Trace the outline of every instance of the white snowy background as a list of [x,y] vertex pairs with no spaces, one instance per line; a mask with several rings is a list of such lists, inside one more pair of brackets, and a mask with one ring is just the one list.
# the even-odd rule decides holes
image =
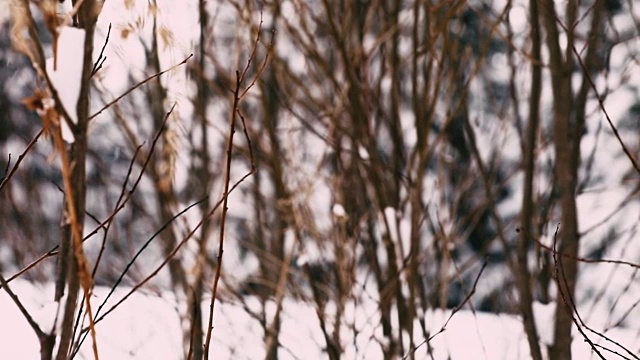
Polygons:
[[[182,337],[175,301],[170,293],[159,295],[135,294],[97,326],[98,342],[101,359],[179,359],[182,355]],[[447,323],[445,330],[430,341],[435,360],[464,360],[469,359],[506,360],[529,359],[528,346],[518,316],[490,314],[463,310],[455,314],[447,324],[450,312],[434,311],[425,317],[428,330],[434,335]],[[260,327],[240,304],[222,303],[217,308],[211,356],[216,359],[258,359],[265,355]],[[282,359],[325,359],[322,350],[323,339],[318,331],[316,309],[312,306],[285,300],[281,342],[286,351],[279,352]],[[10,299],[3,293],[0,297],[0,338],[4,339],[0,351],[0,359],[35,359],[39,357],[39,344],[35,335]],[[347,305],[347,317],[359,324],[368,324],[356,339],[351,339],[345,348],[344,359],[379,359],[380,351],[376,341],[383,339],[377,321],[377,306],[373,303],[361,303],[357,308]],[[42,287],[18,280],[11,283],[13,288],[41,326],[50,326],[55,309],[42,300],[54,291],[52,286]],[[604,334],[636,353],[640,350],[640,335],[637,329],[614,328]],[[535,304],[536,320],[543,344],[552,337],[552,309],[540,304]],[[589,346],[576,334],[573,349],[575,359],[594,359]],[[80,358],[92,360],[93,356],[88,338],[80,353]],[[97,287],[93,303],[100,303],[108,290]],[[595,343],[620,351],[617,347],[595,336],[590,336]],[[424,344],[416,353],[418,359],[427,359]],[[126,290],[116,292],[116,299],[124,295]],[[203,304],[203,311],[207,310],[209,304]],[[255,311],[259,306],[256,299]]]
[[[151,294],[144,291],[135,294],[97,326],[98,345],[102,359],[177,359],[183,354],[179,307],[172,293],[164,292]],[[606,191],[587,191],[578,198],[581,231],[584,235],[585,253],[591,241],[599,238],[610,229],[599,224],[606,218],[609,225],[616,224],[619,233],[627,234],[628,241],[620,241],[607,251],[607,257],[638,263],[640,258],[636,227],[640,213],[638,204],[625,202],[631,195],[630,187],[621,184],[622,173],[629,167],[628,159],[620,155],[620,149],[607,124],[591,124],[583,141],[584,153],[598,145],[595,162],[607,166],[594,170],[606,186]],[[473,312],[466,308],[453,316],[446,328],[430,342],[435,359],[528,359],[528,348],[519,317]],[[636,306],[640,298],[640,287],[634,285],[635,269],[606,265],[583,265],[577,291],[595,291],[605,283],[619,294],[608,301],[579,304],[579,309],[589,324],[634,352],[640,355],[640,313]],[[242,303],[222,302],[216,306],[213,353],[215,359],[261,359],[264,353],[261,328],[248,314]],[[318,329],[314,305],[285,300],[281,341],[284,351],[280,351],[281,359],[321,359],[324,341]],[[109,59],[98,85],[105,93],[118,94],[127,89],[124,77],[144,78],[145,59],[139,38],[113,36],[106,53]],[[39,345],[36,337],[5,292],[0,292],[0,359],[34,359],[38,357]],[[160,21],[175,33],[173,45],[162,52],[162,68],[178,63],[194,50],[192,36],[196,31],[197,20],[193,1],[185,4],[158,0]],[[378,342],[382,340],[375,301],[347,304],[347,318],[364,330],[345,344],[345,359],[377,359],[380,353]],[[50,327],[55,306],[47,302],[53,292],[52,286],[38,286],[18,279],[10,284],[41,326]],[[96,43],[102,45],[109,22],[116,29],[121,29],[147,12],[146,1],[135,1],[136,9],[124,11],[121,0],[107,0],[99,22]],[[185,74],[177,71],[169,74],[171,101],[178,101],[179,113],[188,114],[190,107],[185,96],[189,91]],[[638,95],[631,88],[609,95],[606,105],[614,121],[618,122]],[[553,305],[533,304],[542,343],[549,344],[552,337],[553,321]],[[342,216],[344,211],[339,204],[332,207],[322,185],[318,185],[318,192],[312,196],[318,208],[333,209],[334,216]],[[426,325],[432,334],[438,332],[448,319],[449,312],[434,311],[426,316]],[[589,346],[577,335],[574,342],[574,359],[594,359]],[[612,55],[612,64],[623,65],[629,52],[638,48],[616,47]],[[515,6],[510,19],[518,31],[518,17],[524,19],[523,7]],[[508,130],[500,133],[505,149],[518,145],[508,140],[516,138]],[[491,149],[497,138],[479,137],[480,149]],[[640,73],[637,66],[625,76],[631,77],[630,82],[640,86]],[[93,303],[99,304],[108,290],[97,286]],[[77,45],[77,38],[61,36],[61,47]],[[79,354],[84,358],[92,358],[88,339]],[[122,286],[111,299],[109,305],[120,299],[128,290]],[[304,59],[298,59],[291,53],[292,65],[304,70]],[[589,333],[591,339],[610,348],[616,347]],[[137,37],[149,36],[150,27],[143,27]],[[427,358],[424,344],[417,352],[419,358]],[[178,172],[177,183],[186,181],[187,174]],[[72,62],[60,59],[57,65],[63,69]],[[60,80],[54,76],[54,84],[72,80],[66,76]],[[618,79],[613,76],[607,80],[613,89]],[[395,216],[394,209],[388,209],[383,216]],[[518,208],[515,201],[502,206]],[[209,303],[205,301],[202,312],[207,313]],[[625,326],[617,326],[617,321],[623,317]],[[629,43],[628,47],[638,47],[638,41]],[[552,229],[545,242],[551,243]],[[259,303],[255,300],[255,310],[259,311]],[[224,15],[217,21],[224,23]],[[228,254],[233,260],[233,249]],[[230,209],[242,213],[243,209]],[[638,139],[624,138],[632,142]]]

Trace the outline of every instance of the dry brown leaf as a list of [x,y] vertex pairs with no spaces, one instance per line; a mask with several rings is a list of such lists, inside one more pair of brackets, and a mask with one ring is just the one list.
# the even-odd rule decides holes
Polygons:
[[56,131],[56,128],[59,127],[59,116],[55,108],[53,101],[48,93],[40,89],[36,89],[32,96],[22,99],[21,102],[28,110],[36,112],[40,117],[43,123],[44,136],[49,137],[53,135],[52,131]]

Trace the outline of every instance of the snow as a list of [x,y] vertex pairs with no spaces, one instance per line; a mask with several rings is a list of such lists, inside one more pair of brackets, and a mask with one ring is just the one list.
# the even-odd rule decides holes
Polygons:
[[68,294],[66,294],[58,301],[53,301],[43,304],[42,307],[35,312],[34,319],[38,324],[44,332],[50,333],[53,331],[58,334],[60,334],[62,330],[62,324],[60,320],[60,317],[63,312],[63,308],[67,298]]
[[540,340],[543,344],[548,345],[553,345],[553,327],[556,307],[555,302],[544,304],[536,301],[535,300],[533,304],[534,319],[535,325],[539,332]]
[[[57,49],[54,53],[55,57],[48,58],[46,62],[46,70],[52,85],[56,90],[62,105],[73,123],[77,123],[77,116],[76,107],[80,93],[82,70],[83,72],[83,56],[77,55],[83,53],[84,46],[85,30],[67,26],[60,26],[58,29],[58,36]],[[75,140],[72,132],[62,117],[60,120],[63,139],[67,142],[71,143]]]
[[[136,293],[97,325],[98,347],[101,359],[176,359],[182,356],[181,330],[174,294],[167,293],[157,296]],[[432,337],[430,344],[435,359],[463,360],[468,359],[529,359],[527,342],[519,316],[461,310],[451,317],[451,311],[431,310],[425,314],[424,326]],[[211,355],[216,358],[253,359],[264,356],[263,333],[259,324],[240,303],[221,302],[216,305]],[[282,347],[279,353],[281,359],[321,359],[327,357],[323,352],[324,344],[314,306],[301,302],[285,299],[283,306],[282,326],[280,340]],[[381,329],[377,318],[378,306],[373,300],[346,303],[346,319],[354,324],[360,331],[354,336],[346,331],[342,337],[345,359],[380,359]],[[37,358],[39,353],[38,339],[3,290],[0,294],[0,339],[12,339],[0,346],[0,359],[26,359]],[[15,280],[10,286],[44,329],[48,329],[56,310],[56,304],[45,299],[53,294],[53,285],[38,286],[23,280]],[[554,306],[534,303],[534,314],[542,345],[551,344]],[[635,330],[615,328],[605,334],[634,352],[640,348],[640,338]],[[592,350],[575,331],[573,350],[575,359],[589,359]],[[92,302],[99,305],[109,289],[97,287]],[[260,301],[248,296],[245,300],[247,308],[260,312]],[[92,358],[90,341],[86,341],[80,352],[80,358]],[[414,342],[418,345],[424,341],[420,324],[416,321]],[[427,359],[427,345],[417,346],[416,359]],[[591,340],[611,348],[612,344],[587,331]],[[268,302],[266,314],[269,322],[273,315],[276,304]],[[117,290],[112,305],[130,289]],[[208,312],[208,299],[202,303],[202,311]]]
[[334,216],[339,219],[343,219],[346,218],[346,212],[344,208],[341,204],[337,203],[333,205],[332,210]]

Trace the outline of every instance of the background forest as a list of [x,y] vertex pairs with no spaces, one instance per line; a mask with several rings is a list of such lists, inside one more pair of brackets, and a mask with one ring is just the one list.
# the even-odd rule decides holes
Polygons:
[[[20,308],[40,341],[42,359],[75,357],[81,346],[99,351],[100,322],[124,294],[107,304],[91,301],[94,287],[172,296],[183,336],[182,358],[201,359],[220,351],[209,343],[225,327],[216,325],[219,304],[234,304],[248,316],[264,342],[256,345],[265,359],[307,358],[290,350],[281,336],[282,322],[295,317],[300,305],[314,310],[315,322],[309,325],[324,359],[362,358],[365,351],[381,359],[434,359],[428,315],[436,309],[475,311],[518,315],[528,344],[523,359],[571,359],[571,339],[587,340],[595,358],[639,359],[640,345],[597,344],[614,328],[640,332],[638,263],[640,93],[640,11],[632,0],[553,1],[361,0],[77,1],[13,0],[0,4],[0,270],[2,288],[10,295],[14,278],[54,285],[44,296],[57,304],[57,332],[41,328],[26,309]],[[80,82],[75,106],[64,106],[58,97],[64,92],[45,62],[56,56],[60,68],[75,68]],[[78,52],[63,47],[62,28],[70,25],[86,30]],[[534,308],[554,304],[549,335],[534,320]],[[71,145],[60,138],[60,123],[69,124],[75,140]],[[241,357],[243,348],[231,348],[229,358]]]

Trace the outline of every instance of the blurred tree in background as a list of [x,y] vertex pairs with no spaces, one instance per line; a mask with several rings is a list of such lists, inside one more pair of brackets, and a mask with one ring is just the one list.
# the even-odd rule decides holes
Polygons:
[[[147,292],[173,289],[182,315],[186,358],[206,358],[209,303],[217,267],[223,258],[219,300],[242,303],[263,331],[265,359],[277,359],[286,348],[279,335],[283,317],[291,316],[283,302],[289,298],[315,308],[326,357],[334,360],[359,351],[352,345],[364,338],[379,348],[380,358],[426,358],[431,351],[425,317],[431,309],[458,309],[461,304],[480,311],[521,314],[533,359],[571,359],[571,328],[577,316],[605,311],[610,317],[605,326],[640,326],[633,316],[639,288],[633,284],[634,269],[624,264],[588,263],[579,259],[613,259],[637,262],[638,249],[631,244],[636,232],[638,155],[638,17],[632,1],[422,1],[370,0],[348,1],[192,1],[183,3],[108,0],[97,21],[94,56],[86,165],[85,235],[92,234],[84,243],[95,286],[142,285]],[[7,279],[61,243],[64,177],[49,142],[39,139],[0,191],[0,268]],[[0,157],[8,172],[43,125],[21,102],[43,84],[26,58],[12,51],[7,21],[0,32]],[[554,345],[543,349],[533,317],[532,303],[557,303]],[[56,280],[56,260],[51,256],[19,275],[38,282]],[[355,321],[354,308],[373,300],[378,310],[364,323]],[[43,48],[50,49],[52,37],[34,10]],[[595,274],[616,274],[616,282],[580,280]],[[228,196],[228,212],[220,205],[228,185],[239,184]],[[84,333],[76,334],[71,349],[81,343]]]

